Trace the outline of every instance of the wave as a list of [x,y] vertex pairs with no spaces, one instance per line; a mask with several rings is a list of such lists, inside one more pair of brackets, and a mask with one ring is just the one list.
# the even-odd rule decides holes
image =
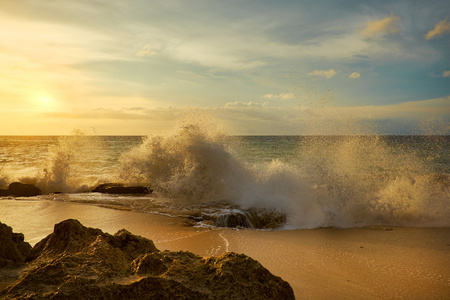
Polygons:
[[120,160],[122,181],[150,186],[159,194],[177,200],[177,204],[191,205],[197,203],[225,201],[243,209],[237,214],[231,211],[216,219],[215,223],[222,223],[230,217],[247,227],[244,223],[252,221],[246,210],[270,211],[273,216],[286,215],[285,228],[311,228],[328,226],[341,227],[365,226],[374,224],[405,226],[449,226],[449,175],[432,173],[425,162],[413,153],[391,147],[380,136],[362,137],[311,138],[303,142],[298,161],[294,163],[277,160],[250,164],[238,158],[227,145],[223,134],[210,130],[197,122],[187,122],[177,132],[164,136],[148,137],[141,145],[122,155]]
[[[133,209],[163,213],[189,215],[196,223],[220,226],[258,228],[281,228],[353,227],[375,225],[404,226],[450,226],[450,179],[448,174],[434,172],[430,158],[418,155],[417,151],[402,147],[379,136],[306,137],[297,140],[296,151],[278,159],[267,160],[261,159],[253,160],[245,159],[239,153],[240,144],[212,126],[203,124],[201,120],[192,121],[188,120],[172,132],[137,140],[111,153],[111,148],[98,137],[79,134],[60,138],[49,149],[47,158],[38,167],[37,175],[21,178],[21,182],[34,183],[46,193],[56,192],[75,193],[91,191],[96,184],[108,182],[121,182],[132,185],[141,185],[153,189],[155,195],[135,201],[128,199],[122,201],[122,205],[131,205]],[[0,172],[0,183],[12,179],[4,172]],[[270,147],[284,149],[285,145],[276,142]],[[259,153],[269,151],[263,143],[258,149]],[[111,201],[118,204],[121,199],[113,197]],[[81,198],[91,199],[86,193]],[[94,171],[89,165],[96,165]]]

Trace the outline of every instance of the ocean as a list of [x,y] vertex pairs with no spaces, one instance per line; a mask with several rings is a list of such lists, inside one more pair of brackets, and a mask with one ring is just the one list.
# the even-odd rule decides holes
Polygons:
[[[418,227],[450,227],[450,136],[384,136],[374,135],[352,136],[230,136],[191,123],[164,135],[142,136],[104,136],[86,135],[79,132],[69,136],[0,136],[0,188],[7,188],[8,184],[15,181],[34,184],[43,191],[43,195],[25,199],[38,201],[45,200],[72,202],[184,218],[189,226],[210,227],[239,227],[274,230],[331,227],[348,228],[380,225]],[[119,183],[149,187],[154,192],[147,195],[115,195],[92,193],[93,187],[103,183]],[[26,198],[14,198],[19,202]],[[2,197],[1,201],[12,197]]]

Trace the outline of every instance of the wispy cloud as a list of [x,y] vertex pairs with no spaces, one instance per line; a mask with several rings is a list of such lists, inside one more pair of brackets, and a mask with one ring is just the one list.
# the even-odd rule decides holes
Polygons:
[[250,101],[251,102],[244,102],[237,101],[233,102],[229,102],[225,104],[225,107],[228,108],[260,108],[265,107],[265,104],[267,103],[263,103],[263,104]]
[[[425,6],[415,1],[398,1],[387,4],[382,1],[344,1],[337,6],[334,1],[237,1],[234,6],[224,2],[197,0],[187,2],[182,0],[124,3],[116,1],[48,1],[22,0],[18,1],[0,1],[0,65],[0,124],[5,133],[13,134],[12,127],[25,133],[25,122],[33,133],[42,127],[35,125],[47,121],[49,131],[41,130],[41,134],[56,134],[64,120],[72,127],[84,122],[112,127],[118,130],[134,127],[138,133],[150,122],[152,131],[157,122],[168,122],[174,119],[175,109],[152,109],[158,107],[176,107],[181,109],[187,106],[217,108],[225,120],[228,113],[243,126],[241,132],[251,123],[245,116],[259,117],[262,123],[252,123],[257,130],[270,115],[275,120],[293,120],[304,115],[306,110],[295,111],[295,106],[316,103],[313,109],[325,106],[321,96],[326,89],[332,89],[333,105],[355,107],[372,104],[375,108],[369,112],[381,111],[379,103],[396,103],[411,99],[436,97],[450,94],[446,79],[450,78],[448,42],[450,19],[444,20],[448,0],[435,0]],[[11,118],[13,112],[37,113],[45,110],[53,112],[47,118],[36,118],[32,124],[18,114]],[[55,104],[51,108],[38,103],[39,94],[48,94]],[[146,109],[121,109],[125,103],[131,107],[142,107]],[[273,130],[279,126],[270,122],[266,129]],[[425,83],[430,89],[420,89]],[[332,5],[334,10],[323,9]],[[394,107],[386,107],[386,113]],[[431,74],[427,79],[422,74]]]
[[140,57],[151,56],[157,55],[159,53],[150,45],[146,45],[139,49],[137,49],[136,55]]
[[399,31],[398,27],[400,20],[399,16],[391,15],[382,19],[373,21],[368,21],[365,27],[361,32],[362,35],[366,37],[373,37],[381,34],[388,33],[396,33]]
[[358,72],[354,72],[350,74],[349,78],[354,79],[360,78],[361,74]]
[[323,77],[330,79],[331,78],[337,74],[337,71],[333,69],[329,69],[331,70],[316,70],[312,72],[308,73],[308,76],[312,76]]
[[437,24],[436,24],[435,28],[431,30],[425,35],[425,39],[428,40],[432,39],[447,32],[450,32],[450,23],[445,19],[446,20],[442,20]]
[[292,93],[282,93],[277,95],[273,94],[267,94],[263,96],[264,98],[273,99],[281,99],[283,100],[294,99],[295,97],[296,96]]

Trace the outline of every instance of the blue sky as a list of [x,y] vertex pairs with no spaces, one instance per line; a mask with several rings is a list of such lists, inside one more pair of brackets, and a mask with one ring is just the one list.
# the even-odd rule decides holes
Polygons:
[[151,134],[167,130],[187,115],[213,119],[231,134],[346,134],[359,133],[370,124],[368,133],[397,134],[449,133],[450,107],[450,3],[446,1],[124,1],[48,1],[25,0],[0,2],[0,134],[67,134],[74,128],[94,128],[99,134]]

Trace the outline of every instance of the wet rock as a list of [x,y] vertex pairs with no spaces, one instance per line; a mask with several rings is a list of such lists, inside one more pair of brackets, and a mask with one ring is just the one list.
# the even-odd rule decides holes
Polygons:
[[96,187],[92,192],[104,193],[109,194],[148,194],[152,192],[152,190],[150,190],[146,187],[142,186],[126,186],[122,184],[116,183],[107,183],[105,184],[101,184]]
[[7,191],[8,195],[12,196],[21,197],[26,197],[37,196],[42,194],[41,190],[35,186],[31,184],[25,184],[18,182],[14,182],[9,185],[9,186]]
[[67,220],[56,225],[53,233],[37,244],[33,249],[32,261],[19,279],[0,293],[0,298],[11,299],[31,298],[36,299],[294,299],[293,291],[287,282],[273,275],[258,262],[242,254],[226,253],[220,257],[204,258],[188,252],[179,252],[159,251],[150,240],[132,234],[123,229],[114,235],[107,234],[98,229],[84,227],[76,220]]
[[285,225],[287,221],[287,215],[283,212],[275,209],[253,208],[242,210],[236,210],[238,209],[231,210],[227,213],[222,214],[217,217],[213,215],[207,216],[203,215],[199,217],[192,216],[191,219],[198,222],[202,221],[204,224],[208,217],[213,221],[215,226],[219,227],[242,228],[271,229],[279,228]]
[[28,243],[24,242],[24,235],[21,233],[14,233],[12,228],[0,222],[0,268],[7,267],[16,267],[21,265],[25,263],[26,258],[30,252],[31,247]]
[[274,209],[256,208],[251,208],[246,210],[250,220],[255,228],[262,229],[274,229],[279,228],[285,225],[287,221],[287,214],[282,211]]
[[229,212],[231,213],[224,214],[219,216],[216,221],[215,225],[219,227],[224,227],[235,228],[239,227],[246,228],[253,228],[253,225],[247,215],[241,212]]

